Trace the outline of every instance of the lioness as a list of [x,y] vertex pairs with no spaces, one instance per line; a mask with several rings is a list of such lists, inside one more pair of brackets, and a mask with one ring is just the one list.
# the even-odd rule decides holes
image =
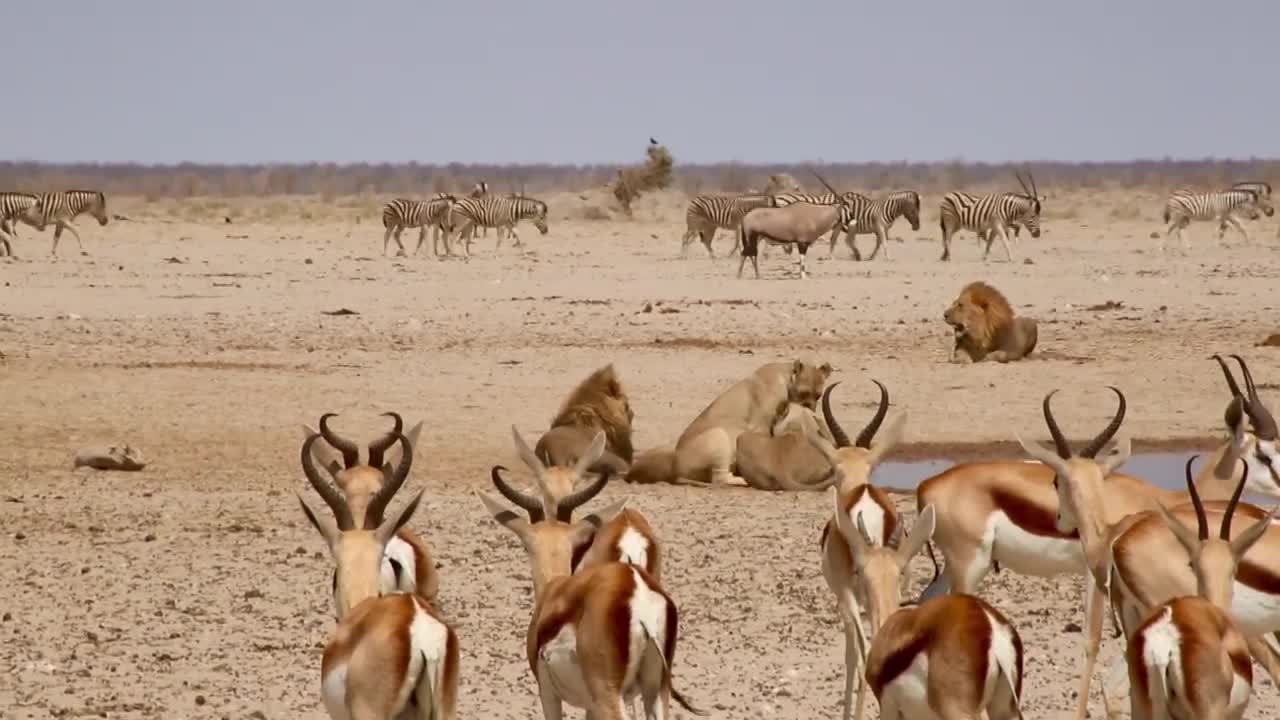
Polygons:
[[821,491],[830,485],[834,467],[811,439],[810,435],[820,436],[833,443],[834,439],[816,414],[804,406],[784,400],[777,408],[772,435],[755,432],[743,432],[737,439],[735,472],[749,485],[756,489],[772,491]]
[[630,482],[640,483],[690,481],[697,483],[723,484],[730,481],[745,482],[730,472],[735,463],[737,438],[746,431],[769,433],[780,402],[788,400],[813,410],[832,371],[830,364],[815,365],[796,360],[765,364],[726,390],[701,412],[680,436],[673,450],[666,448],[648,451],[637,458],[626,478]]
[[588,467],[588,472],[601,473],[607,469],[619,476],[627,472],[633,458],[632,431],[633,412],[614,366],[610,364],[595,371],[580,383],[570,394],[551,423],[551,429],[542,435],[535,447],[536,456],[548,466],[572,467],[591,445],[596,433],[602,431],[606,437],[606,449],[600,459]]
[[991,360],[1002,363],[1023,359],[1035,349],[1038,337],[1037,322],[1031,318],[1015,317],[1012,308],[1002,293],[987,283],[978,281],[966,285],[957,298],[944,313],[944,320],[953,328],[954,340],[950,361],[954,363],[964,362],[962,354],[972,362]]

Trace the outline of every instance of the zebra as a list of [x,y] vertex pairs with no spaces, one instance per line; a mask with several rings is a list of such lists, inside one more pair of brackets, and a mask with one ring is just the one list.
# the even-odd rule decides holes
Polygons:
[[416,256],[424,243],[428,226],[433,226],[433,251],[438,257],[440,234],[444,233],[446,255],[451,255],[448,233],[451,228],[451,209],[456,202],[454,196],[444,193],[439,193],[434,197],[425,201],[402,198],[393,199],[382,207],[382,221],[385,229],[383,255],[386,256],[389,240],[394,239],[399,249],[397,256],[405,256],[405,249],[400,238],[404,229],[416,227],[420,228],[419,239],[414,254]]
[[1023,189],[1023,193],[993,193],[977,195],[954,191],[945,195],[940,206],[940,223],[943,247],[942,261],[950,261],[950,242],[956,232],[963,229],[974,231],[985,244],[984,260],[988,257],[994,239],[999,236],[1005,248],[1007,261],[1012,262],[1012,255],[1008,239],[1008,228],[1015,223],[1025,226],[1033,238],[1040,237],[1041,232],[1039,220],[1042,204],[1032,176],[1029,172],[1025,182],[1020,173],[1016,176]]
[[1160,240],[1161,255],[1167,252],[1166,242],[1170,234],[1176,233],[1181,240],[1185,254],[1189,254],[1190,246],[1183,232],[1193,220],[1219,220],[1218,243],[1223,240],[1228,225],[1239,231],[1247,243],[1252,241],[1240,219],[1259,219],[1260,213],[1270,217],[1274,215],[1274,209],[1269,199],[1250,189],[1230,189],[1225,190],[1195,193],[1180,190],[1170,194],[1166,200],[1163,216],[1164,222],[1168,223],[1168,228]]
[[71,222],[77,216],[87,213],[96,219],[101,227],[108,224],[105,195],[101,191],[85,190],[69,190],[40,194],[34,208],[29,212],[36,221],[32,226],[42,232],[51,221],[55,226],[51,254],[56,255],[57,246],[64,229],[69,230],[76,239],[82,255],[86,255],[80,236]]
[[[491,227],[496,229],[505,228],[514,241],[512,245],[518,247],[522,245],[515,227],[520,220],[530,220],[543,236],[548,233],[547,217],[548,207],[545,202],[521,195],[509,196],[486,195],[482,197],[460,199],[452,208],[452,221],[460,239],[464,242],[464,252],[469,257],[472,238],[476,228]],[[502,235],[498,234],[496,248],[501,248]]]
[[[883,246],[886,259],[890,259],[888,245],[888,231],[898,217],[905,217],[915,232],[920,229],[920,194],[914,190],[894,191],[882,199],[873,199],[859,193],[844,193],[843,197],[851,202],[856,223],[846,231],[845,239],[853,258],[860,261],[861,256],[856,246],[856,234],[870,233],[875,235],[876,245],[868,259],[873,260]],[[829,252],[833,253],[839,234],[838,228],[831,234]]]
[[0,252],[0,256],[13,256],[10,238],[17,240],[17,224],[21,221],[33,227],[39,227],[39,218],[34,209],[39,199],[37,195],[24,192],[0,192],[0,242],[5,252]]
[[698,195],[691,200],[686,211],[686,220],[687,228],[682,240],[681,257],[685,257],[689,246],[696,236],[706,248],[710,258],[715,258],[712,242],[718,229],[736,230],[746,212],[757,207],[776,207],[775,197],[767,194],[749,194],[747,195]]
[[[470,198],[479,198],[490,194],[490,190],[487,181],[476,181],[472,189],[466,196]],[[488,227],[481,227],[478,234],[482,237],[487,237]],[[495,231],[501,238],[502,228],[497,228]]]
[[[1269,203],[1272,195],[1272,187],[1269,182],[1261,181],[1241,181],[1233,184],[1230,189],[1252,190]],[[1226,227],[1226,223],[1220,223],[1220,234],[1225,234]],[[1276,238],[1280,240],[1280,226],[1277,226]]]

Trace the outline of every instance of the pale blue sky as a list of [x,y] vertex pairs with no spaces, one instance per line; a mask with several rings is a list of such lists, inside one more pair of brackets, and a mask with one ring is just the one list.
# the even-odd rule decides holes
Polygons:
[[896,161],[1123,160],[1140,157],[1280,157],[1280,57],[1273,48],[1280,21],[1280,1],[1125,0],[888,2],[748,0],[616,2],[608,0],[409,2],[306,0],[36,0],[5,3],[0,63],[6,70],[0,158],[64,162],[391,162],[580,163],[633,161],[652,134],[686,162]]

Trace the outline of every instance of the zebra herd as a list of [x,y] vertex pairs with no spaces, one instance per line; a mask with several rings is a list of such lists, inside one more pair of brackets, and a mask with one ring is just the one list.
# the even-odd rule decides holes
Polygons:
[[43,232],[49,223],[55,224],[51,253],[56,255],[58,243],[64,229],[70,231],[77,241],[81,254],[86,254],[80,236],[71,222],[76,216],[87,213],[98,220],[100,227],[108,223],[105,195],[101,192],[88,190],[67,190],[67,191],[36,194],[24,192],[0,192],[0,256],[14,256],[11,240],[16,240],[19,222]]
[[513,240],[513,247],[523,245],[514,226],[522,220],[530,220],[543,236],[549,231],[547,223],[548,205],[543,201],[517,194],[496,195],[490,193],[486,182],[479,182],[467,196],[460,198],[448,193],[440,192],[430,199],[424,201],[396,197],[381,208],[384,236],[383,255],[387,253],[388,242],[393,238],[398,246],[398,255],[405,255],[405,248],[399,237],[406,228],[420,228],[415,257],[421,249],[429,227],[433,231],[433,254],[442,256],[439,250],[442,238],[446,257],[453,255],[449,236],[454,235],[463,242],[464,257],[470,257],[470,246],[477,229],[483,234],[487,228],[494,228],[499,249],[505,231]]
[[[692,197],[686,211],[686,231],[682,237],[681,254],[683,258],[695,238],[702,242],[711,258],[716,257],[711,243],[718,229],[736,231],[735,252],[742,252],[744,229],[755,215],[763,215],[773,208],[843,205],[850,219],[847,225],[838,220],[830,229],[829,252],[833,252],[842,231],[853,260],[863,259],[854,241],[857,234],[873,234],[877,243],[868,259],[874,259],[882,248],[889,260],[887,232],[898,218],[906,218],[914,232],[920,229],[920,194],[912,190],[897,190],[877,199],[857,192],[838,193],[828,185],[829,192],[817,194],[794,192],[768,192],[731,195],[705,194]],[[950,261],[952,237],[960,230],[974,232],[985,246],[983,258],[987,259],[995,239],[1002,241],[1008,262],[1013,260],[1008,233],[1016,240],[1024,227],[1034,239],[1040,237],[1043,200],[1029,171],[1025,177],[1015,173],[1023,191],[976,195],[956,191],[945,194],[938,209],[943,249],[941,261]],[[1162,255],[1165,251],[1164,238],[1175,233],[1187,244],[1182,232],[1192,221],[1218,220],[1220,242],[1228,226],[1237,229],[1249,243],[1250,238],[1241,221],[1274,215],[1269,182],[1242,181],[1224,190],[1201,192],[1175,190],[1166,201],[1163,220],[1169,225],[1159,246]],[[794,245],[803,257],[814,238],[795,239],[783,221],[780,231],[771,236],[768,231],[754,232],[765,240],[781,246],[788,255]]]

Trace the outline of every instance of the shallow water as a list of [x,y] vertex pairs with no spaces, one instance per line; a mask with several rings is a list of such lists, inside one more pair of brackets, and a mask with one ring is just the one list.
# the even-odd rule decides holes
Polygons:
[[[1155,452],[1132,455],[1121,468],[1122,472],[1140,478],[1160,487],[1173,490],[1185,490],[1184,465],[1193,452]],[[932,460],[915,462],[884,462],[876,468],[873,482],[880,486],[890,488],[913,489],[922,481],[954,465],[951,460]],[[1245,493],[1245,501],[1268,509],[1274,501],[1253,493]],[[1197,473],[1207,453],[1198,453],[1202,456],[1195,466]]]

